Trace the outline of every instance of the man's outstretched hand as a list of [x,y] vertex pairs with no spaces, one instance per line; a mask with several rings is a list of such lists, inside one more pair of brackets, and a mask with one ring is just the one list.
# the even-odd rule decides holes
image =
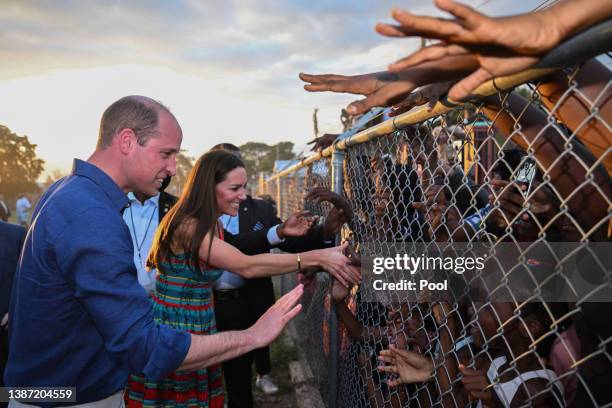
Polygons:
[[255,324],[248,329],[257,345],[257,349],[268,345],[278,337],[288,322],[296,316],[301,309],[301,304],[298,303],[303,292],[303,285],[300,284],[292,290],[280,298],[259,318]]

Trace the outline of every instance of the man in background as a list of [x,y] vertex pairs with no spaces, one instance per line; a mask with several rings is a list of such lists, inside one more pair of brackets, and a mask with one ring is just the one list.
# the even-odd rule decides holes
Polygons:
[[139,284],[150,294],[155,288],[156,276],[157,270],[153,269],[147,270],[146,263],[152,244],[156,229],[163,218],[169,210],[177,201],[176,197],[164,191],[171,181],[171,176],[167,176],[163,181],[158,193],[153,196],[149,196],[140,192],[128,192],[128,198],[130,201],[130,205],[123,213],[123,218],[130,232],[134,248],[134,262],[137,270],[138,280]]
[[21,226],[27,229],[29,220],[29,211],[31,207],[31,204],[28,198],[25,194],[21,194],[16,202],[16,206],[17,220]]

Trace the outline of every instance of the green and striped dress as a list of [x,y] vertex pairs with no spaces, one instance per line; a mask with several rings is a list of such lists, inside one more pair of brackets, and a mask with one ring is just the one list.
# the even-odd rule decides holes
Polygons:
[[[202,261],[199,269],[192,266],[189,261],[190,255],[186,253],[172,256],[162,264],[157,276],[156,289],[152,295],[155,322],[196,334],[212,334],[217,332],[214,311],[212,288],[214,283],[222,274],[222,270],[210,269]],[[129,407],[195,407],[222,408],[224,403],[222,372],[221,365],[217,364],[202,370],[192,371],[176,371],[159,382],[150,382],[141,375],[130,375],[126,396],[126,402]]]

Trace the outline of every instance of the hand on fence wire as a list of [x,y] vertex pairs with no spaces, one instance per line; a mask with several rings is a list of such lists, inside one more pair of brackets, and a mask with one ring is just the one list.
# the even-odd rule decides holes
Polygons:
[[470,401],[476,401],[480,400],[484,406],[492,406],[493,402],[493,398],[492,391],[489,387],[488,379],[484,370],[478,370],[467,367],[459,363],[459,369],[463,376],[461,380]]
[[388,344],[402,350],[407,349],[409,345],[419,345],[418,340],[411,336],[411,331],[409,326],[402,321],[396,321],[391,323],[386,326],[386,340]]
[[355,266],[357,267],[361,267],[362,263],[360,254],[356,251],[356,249],[352,246],[350,241],[349,240],[349,244],[346,249],[345,254],[349,259],[350,260],[350,264]]
[[257,320],[255,324],[248,329],[253,335],[253,340],[257,343],[258,348],[266,346],[275,340],[280,334],[288,322],[298,314],[302,307],[299,301],[303,292],[303,285],[298,285],[292,290],[280,298]]
[[451,88],[448,97],[458,100],[466,97],[482,83],[496,76],[512,74],[526,69],[538,62],[540,56],[553,48],[570,34],[604,19],[612,13],[612,7],[596,0],[587,2],[571,1],[562,2],[545,10],[532,13],[505,17],[491,18],[465,5],[448,0],[436,0],[436,6],[454,16],[454,20],[415,15],[399,9],[393,10],[392,16],[400,25],[378,24],[376,30],[381,34],[393,37],[410,37],[415,36],[442,40],[441,42],[421,49],[389,66],[390,71],[399,71],[429,61],[433,61],[450,56],[472,56],[478,59],[479,68]]
[[325,218],[325,221],[323,227],[323,233],[324,239],[329,240],[333,239],[336,235],[340,233],[343,225],[347,222],[347,218],[345,215],[344,210],[332,207]]
[[347,287],[343,285],[336,279],[332,279],[332,290],[331,295],[333,300],[337,302],[344,301],[349,294],[350,292],[350,287]]
[[311,216],[309,211],[300,211],[290,215],[277,229],[277,232],[280,238],[289,237],[300,237],[307,234],[319,218]]
[[430,112],[439,100],[441,96],[445,95],[453,84],[455,82],[444,82],[442,83],[431,84],[419,88],[402,101],[394,105],[393,108],[389,114],[390,117],[396,116],[408,111],[414,107],[427,104],[428,112]]
[[333,206],[339,210],[342,210],[347,222],[351,222],[353,218],[353,212],[351,207],[348,201],[340,195],[333,192],[327,188],[323,187],[315,187],[305,196],[304,201],[313,201],[317,203],[320,203],[324,201],[331,203]]
[[359,268],[350,264],[350,260],[343,254],[348,244],[347,241],[341,245],[333,248],[321,249],[320,266],[325,270],[333,277],[337,279],[343,285],[348,288],[350,284],[359,284],[361,279],[361,274]]
[[314,152],[319,152],[325,149],[331,145],[335,141],[339,134],[328,134],[326,133],[306,143],[309,145],[313,144],[310,150]]
[[378,366],[379,371],[398,374],[398,378],[393,380],[388,380],[389,387],[395,387],[401,384],[407,384],[423,382],[427,381],[434,373],[434,366],[431,359],[420,354],[406,350],[401,350],[391,345],[388,350],[382,350],[379,355],[379,360],[388,365]]
[[316,282],[316,276],[320,269],[316,267],[312,267],[301,270],[297,274],[297,282],[303,284],[306,289],[308,287]]

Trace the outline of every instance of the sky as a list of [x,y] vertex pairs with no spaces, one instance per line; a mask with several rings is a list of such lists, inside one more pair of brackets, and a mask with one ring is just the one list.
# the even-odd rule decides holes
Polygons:
[[[162,102],[172,110],[184,130],[183,149],[196,158],[218,142],[230,142],[238,145],[252,140],[272,144],[282,141],[293,141],[299,153],[314,136],[312,114],[318,107],[319,129],[322,133],[340,131],[340,110],[356,97],[349,95],[305,92],[298,72],[353,74],[384,70],[389,63],[415,50],[420,42],[415,39],[390,39],[375,34],[375,22],[389,22],[392,7],[401,7],[418,14],[441,15],[430,0],[395,2],[380,0],[284,0],[188,0],[96,1],[74,0],[2,0],[0,6],[0,123],[37,144],[37,154],[46,161],[44,177],[54,171],[69,172],[73,157],[87,159],[95,147],[100,116],[106,107],[122,96],[136,94],[146,95]],[[535,9],[541,0],[467,0],[468,4],[490,15],[517,14]]]

